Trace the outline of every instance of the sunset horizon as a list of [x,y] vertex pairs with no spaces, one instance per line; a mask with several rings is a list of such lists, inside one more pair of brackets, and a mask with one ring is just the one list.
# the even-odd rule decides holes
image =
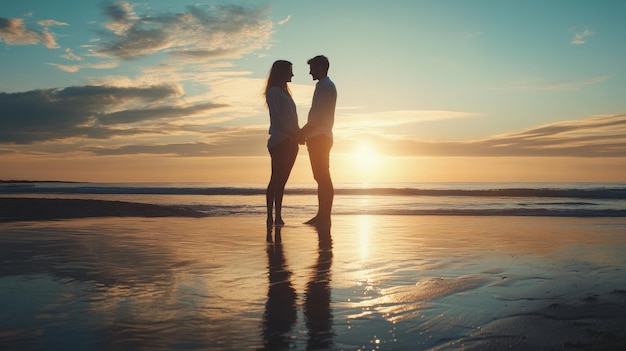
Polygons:
[[[75,0],[61,7],[42,1],[0,4],[0,66],[5,73],[0,85],[0,179],[106,182],[174,182],[263,183],[269,179],[269,155],[266,147],[269,119],[262,92],[272,62],[283,58],[293,63],[294,78],[289,86],[297,106],[300,128],[305,124],[315,84],[308,72],[307,59],[322,53],[330,59],[329,75],[337,85],[338,95],[330,169],[337,183],[463,182],[626,182],[626,103],[622,96],[626,83],[623,39],[626,32],[618,14],[626,9],[622,3],[591,4],[584,2],[528,2],[496,6],[486,1],[471,2],[397,1],[393,5],[374,2],[323,2],[317,5],[278,0],[271,1],[205,2],[183,1],[173,4],[161,0],[105,2]],[[289,183],[313,183],[306,147],[302,145]]]

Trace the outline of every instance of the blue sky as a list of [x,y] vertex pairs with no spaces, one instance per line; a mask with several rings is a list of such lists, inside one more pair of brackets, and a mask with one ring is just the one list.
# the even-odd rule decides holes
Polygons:
[[[388,171],[364,169],[378,181],[503,180],[602,180],[625,181],[626,129],[626,26],[622,23],[625,1],[313,1],[170,1],[150,0],[139,2],[25,0],[0,4],[0,159],[6,166],[0,172],[0,178],[33,178],[87,180],[163,180],[261,181],[266,175],[268,118],[261,93],[271,62],[284,58],[294,63],[293,92],[303,126],[314,87],[305,60],[321,53],[331,60],[330,75],[339,91],[333,156],[342,181],[351,181],[349,160],[372,159]],[[304,148],[294,177],[307,178]],[[260,171],[241,172],[252,164]]]

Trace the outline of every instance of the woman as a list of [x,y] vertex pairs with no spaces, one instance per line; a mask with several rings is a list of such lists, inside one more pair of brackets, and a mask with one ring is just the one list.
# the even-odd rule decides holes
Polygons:
[[[266,193],[267,215],[267,227],[274,225],[283,225],[282,212],[282,202],[285,186],[296,159],[298,151],[298,145],[296,138],[299,128],[296,107],[287,84],[293,76],[291,63],[284,60],[277,60],[272,66],[267,82],[265,92],[266,102],[269,110],[270,120],[269,137],[267,145],[271,158],[271,176]],[[275,207],[275,219],[272,218],[274,205]]]

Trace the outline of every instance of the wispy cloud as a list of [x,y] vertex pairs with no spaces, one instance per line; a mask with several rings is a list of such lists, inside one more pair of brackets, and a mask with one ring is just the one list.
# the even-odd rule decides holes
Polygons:
[[60,26],[68,26],[69,24],[67,23],[49,19],[50,20],[42,20],[37,22],[37,24],[43,27]]
[[[119,66],[119,61],[105,61],[107,62],[91,63],[85,63],[81,64],[67,65],[52,63],[47,63],[51,66],[55,67],[60,70],[71,73],[75,73],[82,69],[97,69],[102,70],[115,68]],[[66,56],[68,55],[63,55]],[[63,57],[66,58],[68,57]]]
[[269,9],[265,7],[252,8],[234,5],[210,6],[192,6],[179,13],[168,13],[146,14],[137,13],[132,5],[126,2],[118,2],[107,6],[105,10],[108,20],[104,25],[111,35],[99,48],[98,52],[124,59],[130,59],[161,52],[176,55],[207,58],[218,57],[237,58],[246,53],[252,52],[265,46],[273,30],[273,24],[269,17]]
[[399,110],[395,111],[388,111],[373,113],[362,113],[344,114],[341,119],[336,120],[339,127],[343,126],[348,129],[356,126],[367,129],[372,128],[376,129],[384,127],[390,127],[425,122],[476,117],[479,113],[445,110]]
[[70,48],[66,48],[65,50],[65,54],[61,56],[61,57],[71,61],[81,61],[84,59],[80,56],[75,54]]
[[595,33],[588,29],[583,30],[585,31],[575,33],[575,34],[571,41],[570,42],[571,44],[578,45],[585,44],[587,40],[587,38],[593,35]]
[[265,148],[267,136],[267,126],[258,127],[246,127],[248,128],[236,127],[212,129],[206,136],[203,141],[168,143],[135,143],[126,145],[107,147],[104,146],[86,147],[81,150],[101,156],[149,154],[152,155],[167,155],[191,157],[221,156],[255,156],[266,155],[267,152]]
[[[23,19],[17,18],[4,18],[0,17],[0,41],[2,41],[8,45],[34,45],[41,44],[50,49],[60,48],[56,41],[54,35],[45,28],[41,31],[31,28],[25,25]],[[40,21],[47,26],[52,25],[50,21]],[[61,22],[54,21],[55,25],[61,25]]]
[[495,136],[481,140],[462,142],[447,141],[435,142],[427,142],[405,139],[388,146],[390,150],[393,149],[395,153],[403,155],[440,156],[476,156],[497,157],[501,156],[566,157],[623,157],[626,153],[626,115],[614,115],[593,117],[581,120],[565,121],[541,126],[523,131]]
[[279,25],[282,25],[286,23],[290,20],[292,16],[290,15],[289,14],[286,18],[276,23]]

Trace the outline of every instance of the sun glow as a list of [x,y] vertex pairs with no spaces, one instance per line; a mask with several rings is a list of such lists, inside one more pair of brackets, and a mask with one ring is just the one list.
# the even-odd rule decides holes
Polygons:
[[337,158],[337,164],[343,173],[348,176],[349,182],[368,183],[381,181],[386,172],[386,168],[384,164],[385,157],[379,154],[373,144],[363,143],[354,146],[349,152],[343,154]]
[[378,159],[379,157],[374,148],[367,144],[362,144],[357,147],[354,152],[354,159],[357,166],[360,171],[370,171],[376,168]]

